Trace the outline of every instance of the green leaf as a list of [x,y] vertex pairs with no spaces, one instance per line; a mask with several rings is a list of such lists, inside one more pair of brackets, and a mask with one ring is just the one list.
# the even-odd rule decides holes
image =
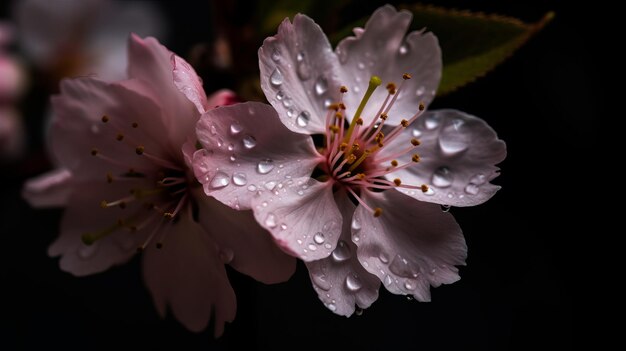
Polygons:
[[[418,30],[423,28],[434,33],[438,37],[443,57],[443,66],[442,79],[437,94],[442,95],[449,93],[483,76],[509,57],[530,38],[552,20],[554,13],[550,12],[546,13],[541,20],[535,23],[525,23],[517,19],[505,16],[484,14],[467,11],[446,9],[428,5],[418,4],[399,6],[412,12],[414,16],[411,29]],[[368,19],[363,17],[331,35],[331,42],[335,44],[347,36],[352,35],[353,27],[363,27]]]
[[441,82],[438,91],[438,95],[443,95],[451,92],[481,77],[508,58],[530,38],[552,20],[554,13],[550,12],[546,13],[541,20],[535,23],[526,23],[514,18],[497,15],[490,15],[466,11],[445,9],[432,6],[418,4],[405,7],[413,12],[414,18],[413,25],[417,28],[425,28],[435,34],[439,39],[442,51],[444,65]]

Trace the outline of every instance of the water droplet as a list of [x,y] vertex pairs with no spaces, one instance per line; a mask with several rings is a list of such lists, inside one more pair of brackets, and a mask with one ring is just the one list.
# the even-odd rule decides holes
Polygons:
[[355,216],[352,221],[351,227],[353,231],[354,232],[359,231],[361,228],[361,224],[357,218]]
[[470,133],[465,132],[463,126],[466,124],[461,120],[458,119],[446,124],[439,136],[439,146],[444,153],[448,155],[454,155],[464,151],[468,148],[471,142],[469,138]]
[[78,250],[78,254],[81,258],[86,259],[91,258],[98,250],[99,244],[98,242],[94,242],[94,243],[90,245],[86,245],[82,244]]
[[446,205],[442,204],[443,205],[440,205],[442,212],[449,212],[451,208],[451,206],[450,205]]
[[282,84],[283,82],[283,78],[282,74],[278,68],[275,68],[273,72],[270,77],[270,81],[272,85],[278,86]]
[[272,60],[276,62],[278,62],[280,59],[280,53],[278,49],[274,49],[271,55]]
[[236,161],[236,157],[233,153],[229,158],[231,162],[235,162]]
[[245,148],[247,149],[251,149],[255,147],[257,143],[256,138],[250,135],[245,135],[242,140],[242,142]]
[[432,113],[427,116],[425,120],[425,124],[426,128],[430,130],[434,129],[438,127],[440,123],[440,118],[439,114],[435,113]]
[[408,53],[408,47],[404,44],[400,46],[398,50],[400,55],[404,55]]
[[301,127],[305,127],[308,125],[310,118],[310,113],[306,111],[302,111],[298,116],[296,120],[297,124]]
[[357,86],[355,86],[354,85],[353,90],[355,93],[359,93],[361,89]]
[[350,291],[355,292],[359,291],[362,287],[362,283],[360,279],[357,274],[348,274],[346,277],[345,282],[346,286]]
[[285,230],[289,227],[284,223],[282,223],[280,226],[281,230]]
[[228,151],[232,151],[234,150],[234,146],[233,144],[229,144],[227,147]]
[[317,244],[323,244],[325,240],[324,234],[320,232],[317,232],[314,236],[314,242]]
[[273,160],[269,159],[262,159],[257,165],[257,171],[261,174],[266,174],[270,172],[274,169],[274,165]]
[[328,243],[327,243],[323,246],[327,249],[330,250],[332,247],[332,245]]
[[234,184],[238,186],[244,186],[247,182],[247,178],[245,173],[237,172],[233,174],[232,179]]
[[297,62],[297,73],[300,79],[303,80],[307,80],[310,78],[311,72],[309,65],[303,52],[299,52],[296,58]]
[[235,122],[236,123],[231,124],[230,129],[230,131],[232,135],[236,135],[240,133],[243,129],[243,127],[239,124]]
[[91,127],[91,132],[94,134],[98,134],[100,130],[99,126],[97,124],[93,124]]
[[418,98],[419,97],[423,96],[425,92],[425,87],[423,86],[421,86],[416,90],[416,94]]
[[291,108],[290,108],[288,109],[287,110],[287,116],[291,118],[295,115],[295,111]]
[[289,107],[293,106],[293,99],[289,98],[291,97],[287,97],[283,99],[282,103],[284,107]]
[[363,62],[359,62],[357,65],[358,68],[362,70],[365,69],[365,64]]
[[486,176],[483,174],[476,174],[470,179],[470,183],[476,184],[477,185],[481,185],[485,183],[486,181]]
[[407,290],[413,290],[416,288],[417,284],[418,283],[411,279],[406,279],[404,283],[404,288]]
[[469,183],[464,189],[467,194],[472,195],[477,195],[479,192],[479,186],[473,183]]
[[308,247],[311,251],[313,251],[317,250],[317,246],[313,244],[309,244]]
[[312,274],[312,277],[313,283],[323,290],[326,291],[330,290],[331,286],[330,282],[329,282],[324,274]]
[[257,187],[254,185],[250,185],[247,187],[248,191],[253,192],[257,190]]
[[439,188],[445,188],[451,186],[454,178],[452,173],[449,168],[445,167],[440,167],[433,173],[431,181],[433,185]]
[[218,171],[211,180],[209,185],[211,189],[218,189],[226,187],[230,182],[230,177],[225,173],[221,171]]
[[276,95],[276,98],[279,100],[283,100],[283,99],[285,96],[284,92],[281,90],[279,90]]
[[385,264],[387,264],[389,262],[389,258],[387,254],[383,252],[380,252],[378,257],[381,262]]
[[332,311],[334,312],[337,309],[335,304],[333,303],[331,303],[327,305],[327,308]]
[[318,96],[319,96],[325,93],[328,89],[328,83],[326,79],[323,76],[319,76],[315,84],[315,91]]
[[432,196],[436,193],[435,192],[432,187],[429,187],[427,191],[423,194],[428,196]]
[[391,276],[390,275],[386,275],[384,279],[384,284],[387,286],[391,285],[393,282],[393,280]]
[[270,228],[275,228],[277,225],[276,220],[276,216],[272,213],[268,213],[268,214],[265,220],[265,225]]
[[415,128],[412,131],[412,136],[417,138],[421,136],[422,134],[422,133],[419,129]]
[[358,307],[356,307],[355,311],[355,315],[357,316],[361,316],[363,314],[364,310],[362,308]]
[[217,147],[221,148],[223,146],[224,142],[221,138],[218,137],[216,141],[216,143]]
[[330,99],[325,99],[324,102],[324,108],[326,108],[330,107],[331,103],[332,105],[332,100]]
[[389,266],[389,270],[396,275],[402,277],[413,277],[414,272],[418,272],[420,270],[414,266],[411,262],[403,258],[399,255],[396,255],[392,261]]
[[267,190],[271,190],[270,191],[274,189],[277,183],[274,181],[269,181],[265,183],[264,186]]
[[221,251],[220,249],[219,256],[220,260],[225,264],[231,263],[234,258],[234,251],[229,249],[222,249]]
[[344,261],[350,258],[351,254],[350,249],[347,243],[342,240],[340,240],[337,245],[337,246],[333,252],[332,251],[332,256],[335,261],[340,262]]
[[210,127],[210,133],[213,135],[217,134],[216,126],[212,124]]

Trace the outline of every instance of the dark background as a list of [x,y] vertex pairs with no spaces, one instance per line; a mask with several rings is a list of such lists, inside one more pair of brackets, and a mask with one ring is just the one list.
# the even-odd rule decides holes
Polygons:
[[[238,315],[219,340],[214,340],[210,329],[198,335],[187,331],[172,318],[159,319],[141,279],[139,259],[97,275],[79,279],[58,270],[58,260],[47,257],[46,248],[56,236],[61,210],[32,210],[19,196],[22,181],[49,167],[42,146],[42,119],[47,93],[35,88],[22,103],[30,136],[28,155],[18,162],[2,164],[0,175],[0,349],[104,349],[121,348],[157,349],[164,348],[189,349],[299,349],[351,347],[364,350],[401,349],[507,350],[543,348],[572,349],[574,320],[576,302],[573,298],[582,257],[575,251],[576,231],[588,216],[581,200],[594,191],[593,179],[580,171],[589,165],[588,150],[598,139],[597,128],[608,116],[601,61],[605,48],[598,35],[602,19],[594,16],[593,4],[578,9],[571,2],[539,1],[513,3],[498,1],[439,1],[438,5],[513,16],[526,21],[536,21],[548,10],[556,11],[556,19],[508,60],[484,78],[433,103],[432,108],[456,108],[484,118],[508,144],[508,158],[501,164],[502,175],[494,181],[504,188],[488,203],[473,208],[451,209],[465,233],[470,255],[457,283],[432,290],[432,303],[421,303],[388,293],[382,287],[378,301],[361,315],[347,319],[330,313],[318,300],[302,263],[291,281],[267,287],[230,269],[229,274],[238,298]],[[171,22],[168,47],[184,56],[196,42],[210,42],[215,32],[211,22],[218,18],[236,27],[245,24],[254,5],[213,6],[209,1],[188,1],[160,2]],[[209,69],[202,70],[207,90],[223,87],[235,88],[228,72],[207,76]],[[368,14],[383,2],[370,1],[353,4],[342,16],[355,19]],[[7,1],[1,1],[0,17],[7,17]]]

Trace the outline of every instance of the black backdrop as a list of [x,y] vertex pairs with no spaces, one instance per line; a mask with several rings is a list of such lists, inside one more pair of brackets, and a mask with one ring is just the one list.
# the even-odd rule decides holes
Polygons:
[[[228,271],[239,301],[236,321],[227,326],[223,337],[215,341],[210,330],[199,334],[189,333],[171,317],[160,320],[141,281],[139,260],[94,276],[78,279],[58,270],[57,259],[47,258],[46,248],[56,235],[61,210],[32,210],[19,197],[22,182],[46,166],[40,129],[46,95],[35,88],[23,104],[31,140],[27,160],[3,165],[0,174],[0,348],[109,349],[119,347],[197,349],[234,349],[333,348],[349,346],[361,349],[479,349],[488,350],[525,349],[539,347],[570,349],[573,343],[574,289],[582,258],[574,251],[576,232],[587,212],[580,200],[595,193],[589,173],[580,170],[596,164],[586,158],[588,148],[598,140],[595,127],[608,115],[602,81],[603,44],[596,35],[601,19],[594,16],[593,5],[581,8],[554,1],[511,2],[491,1],[441,1],[438,5],[511,15],[529,21],[538,20],[547,10],[554,10],[557,16],[547,28],[488,76],[455,93],[436,100],[431,108],[453,107],[484,118],[508,144],[508,156],[496,181],[504,188],[489,202],[475,208],[451,209],[464,230],[469,249],[468,265],[462,268],[460,282],[432,290],[432,303],[418,303],[382,290],[378,301],[361,315],[348,319],[331,314],[317,299],[302,263],[291,281],[273,286],[264,286],[232,270]],[[212,30],[208,24],[213,8],[208,1],[160,2],[172,22],[169,48],[184,55],[194,43],[211,40]],[[208,90],[229,85],[228,77],[204,77]],[[354,9],[365,16],[380,4],[360,1]],[[7,16],[7,3],[0,4],[0,15]],[[225,20],[240,23],[241,15]]]

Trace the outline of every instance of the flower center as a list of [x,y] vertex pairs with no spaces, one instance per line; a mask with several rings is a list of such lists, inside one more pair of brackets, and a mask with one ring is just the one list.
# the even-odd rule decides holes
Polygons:
[[[346,123],[345,113],[346,107],[341,99],[337,104],[331,104],[326,119],[326,126],[325,145],[323,153],[326,161],[322,166],[326,178],[332,180],[336,185],[344,188],[355,200],[368,209],[377,217],[382,214],[382,209],[378,208],[372,209],[360,198],[361,190],[380,191],[397,187],[419,189],[424,192],[428,191],[428,186],[424,184],[419,185],[404,184],[398,177],[391,182],[384,177],[393,172],[410,167],[419,162],[420,158],[414,151],[420,144],[419,140],[413,139],[403,148],[396,152],[383,156],[381,154],[385,147],[391,143],[424,112],[425,107],[422,102],[414,115],[401,121],[400,125],[391,128],[387,128],[388,134],[383,133],[383,127],[388,119],[388,114],[403,88],[405,81],[412,77],[408,74],[404,74],[402,82],[398,88],[394,83],[387,84],[388,94],[369,124],[365,125],[361,116],[373,93],[382,83],[381,79],[377,76],[372,76],[367,89],[350,123]],[[395,159],[410,154],[411,161],[401,164]],[[346,87],[342,86],[339,91],[343,94],[349,92]]]
[[[128,171],[120,172],[106,172],[105,177],[107,184],[116,183],[128,188],[128,195],[115,199],[103,199],[100,203],[101,209],[109,211],[114,207],[127,211],[112,224],[104,229],[82,234],[81,238],[84,244],[89,245],[116,232],[125,231],[131,236],[129,242],[136,242],[135,233],[144,230],[150,233],[144,241],[138,244],[137,251],[143,251],[151,242],[156,241],[156,247],[161,248],[167,232],[163,230],[165,226],[175,224],[180,211],[186,206],[190,205],[189,187],[191,178],[187,175],[184,168],[167,159],[151,153],[140,140],[148,141],[149,135],[140,132],[139,124],[135,122],[128,125],[121,121],[117,121],[105,114],[101,119],[102,123],[107,126],[101,132],[99,127],[91,129],[96,133],[110,133],[113,139],[108,150],[102,151],[96,148],[91,149],[91,155],[98,158],[112,169],[124,169]],[[116,142],[122,144],[124,152],[134,153],[137,158],[136,164],[126,156],[122,162],[115,154],[114,147]]]

